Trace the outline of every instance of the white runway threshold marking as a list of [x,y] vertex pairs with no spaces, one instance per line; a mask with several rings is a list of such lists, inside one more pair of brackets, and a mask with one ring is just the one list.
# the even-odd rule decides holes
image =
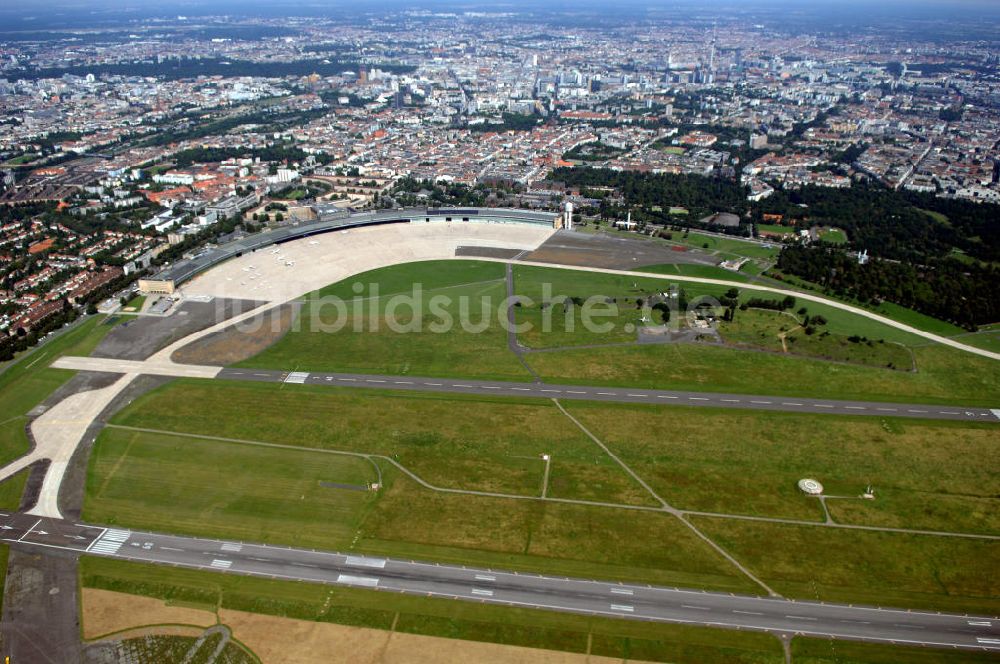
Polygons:
[[242,545],[237,543],[224,543],[221,547],[222,551],[236,552],[240,552],[242,549]]
[[87,551],[91,553],[98,553],[112,555],[118,552],[118,551],[131,534],[130,530],[108,529],[98,540],[97,539]]
[[232,561],[228,560],[220,559],[214,559],[210,564],[211,568],[224,569],[228,569],[233,565]]
[[478,596],[491,597],[494,595],[494,591],[486,589],[473,588],[471,592],[474,595]]
[[343,584],[370,587],[376,587],[379,582],[379,578],[340,574],[338,577],[337,582]]
[[610,606],[611,610],[615,611],[631,613],[634,612],[634,607],[630,605],[611,604]]
[[634,594],[633,590],[626,588],[611,588],[610,591],[611,593],[621,595],[626,595],[630,596]]
[[309,373],[305,372],[290,372],[284,381],[285,383],[298,384],[304,384],[309,377]]
[[990,412],[998,419],[1000,419],[1000,409],[991,409]]
[[345,561],[347,565],[383,569],[386,564],[386,559],[381,559],[371,558],[360,556],[347,556]]

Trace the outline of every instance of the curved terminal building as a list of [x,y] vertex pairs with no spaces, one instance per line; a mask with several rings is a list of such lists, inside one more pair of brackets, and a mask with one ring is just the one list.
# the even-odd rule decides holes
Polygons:
[[404,208],[402,209],[359,212],[338,211],[320,214],[316,220],[296,223],[254,234],[226,244],[203,250],[195,255],[172,264],[150,278],[140,280],[139,289],[148,293],[172,293],[178,286],[221,262],[270,246],[308,237],[346,229],[393,224],[477,223],[494,224],[517,224],[549,229],[561,227],[562,218],[559,214],[518,209],[498,208]]

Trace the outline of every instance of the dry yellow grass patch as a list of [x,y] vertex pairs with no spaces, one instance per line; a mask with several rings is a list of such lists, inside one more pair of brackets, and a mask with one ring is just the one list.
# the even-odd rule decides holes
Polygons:
[[606,664],[621,663],[616,659],[488,643],[457,640],[269,616],[222,609],[220,613],[220,620],[232,629],[234,637],[251,649],[265,664],[362,664],[467,664],[471,662],[489,662],[493,664]]
[[[82,597],[83,639],[91,639],[118,631],[150,625],[168,624],[181,624],[208,627],[216,624],[216,616],[209,611],[168,605],[162,600],[99,589],[82,588]],[[157,628],[156,633],[165,632]]]

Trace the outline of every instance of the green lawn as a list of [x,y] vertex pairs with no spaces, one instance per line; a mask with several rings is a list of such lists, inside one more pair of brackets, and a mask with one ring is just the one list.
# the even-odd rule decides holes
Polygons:
[[[736,311],[732,321],[722,322],[719,327],[722,337],[729,343],[733,345],[843,362],[848,362],[876,367],[885,367],[909,371],[912,365],[912,357],[909,349],[897,343],[886,343],[880,340],[852,341],[849,335],[832,331],[829,324],[813,325],[814,333],[808,334],[801,324],[805,318],[790,313],[767,310],[748,309]],[[839,316],[834,320],[833,329],[855,326],[844,326],[843,322],[857,323],[857,317],[851,317],[846,322],[844,316]]]
[[71,371],[48,368],[49,364],[60,355],[88,355],[118,321],[102,316],[93,316],[50,342],[21,356],[0,375],[0,465],[5,464],[22,455],[30,448],[24,428],[27,421],[27,413],[42,402],[53,392],[75,374]]
[[531,365],[546,381],[584,384],[725,392],[883,401],[938,403],[995,407],[1000,401],[1000,367],[995,361],[940,346],[921,347],[914,350],[918,372],[910,373],[865,366],[836,364],[820,360],[774,354],[757,353],[712,346],[687,344],[571,350],[533,354],[530,358]]
[[840,640],[833,640],[795,636],[792,641],[792,649],[793,661],[797,664],[896,664],[903,662],[910,664],[972,664],[996,662],[996,654],[966,650],[950,650],[900,646],[887,644],[863,643]]
[[[113,429],[104,431],[92,454],[88,474],[84,518],[92,522],[112,524],[139,524],[154,530],[179,530],[195,534],[242,540],[280,542],[302,546],[342,547],[348,545],[367,506],[375,499],[372,492],[326,487],[324,482],[363,486],[376,480],[375,468],[364,459],[297,450],[264,448]],[[323,528],[316,528],[318,518]]]
[[[497,321],[498,307],[506,297],[503,264],[469,261],[437,261],[386,268],[359,275],[328,287],[309,297],[300,315],[301,326],[259,355],[238,365],[243,367],[286,368],[315,371],[333,370],[366,373],[382,373],[436,376],[461,375],[510,380],[523,380],[531,377],[506,346],[506,334]],[[386,314],[393,301],[392,295],[411,294],[414,283],[422,283],[422,299],[417,306],[404,303],[394,309],[392,318],[398,325],[395,332],[387,323]],[[459,326],[463,307],[469,314],[470,332]],[[436,297],[447,297],[449,301],[438,309],[432,300]],[[345,303],[342,310],[330,302],[335,298]],[[354,291],[354,284],[364,285],[360,295]],[[454,322],[452,326],[441,325],[447,318]],[[414,331],[398,332],[412,325]],[[492,304],[485,307],[483,297]],[[331,331],[339,322],[340,330]],[[483,332],[474,332],[481,324]]]
[[871,532],[758,522],[726,520],[710,517],[694,517],[694,523],[778,592],[786,596],[804,599],[855,603],[995,615],[1000,608],[1000,578],[994,573],[1000,558],[1000,542],[893,533]]
[[[674,518],[662,512],[630,511],[625,519],[621,509],[439,492],[426,489],[380,460],[387,484],[377,499],[346,511],[327,528],[307,528],[316,515],[311,498],[324,492],[313,484],[328,455],[303,449],[301,464],[277,465],[281,453],[264,448],[178,436],[131,432],[113,428],[102,433],[92,455],[84,513],[91,520],[145,528],[220,535],[327,548],[353,548],[375,553],[604,578],[618,578],[750,592],[754,587]],[[510,491],[536,497],[540,492],[543,467],[540,452],[553,454],[550,496],[648,504],[650,498],[548,403],[367,395],[326,388],[281,389],[279,385],[178,381],[138,399],[114,419],[116,423],[317,448],[342,448],[390,455],[432,483],[456,488]],[[647,547],[648,537],[671,542],[669,547]],[[252,407],[255,418],[243,416]]]
[[819,239],[822,241],[837,244],[846,244],[848,240],[846,233],[842,230],[837,228],[827,228],[819,231]]
[[26,483],[31,471],[27,468],[0,482],[0,509],[12,511],[16,511],[19,507]]
[[[918,529],[1000,534],[1000,478],[987,461],[994,453],[997,425],[852,417],[816,417],[811,415],[582,402],[568,402],[563,406],[589,428],[675,507],[691,510],[813,520],[823,518],[819,502],[800,493],[795,484],[807,476],[821,480],[828,494],[849,497],[826,502],[837,522]],[[858,500],[869,483],[875,487],[877,500]]]
[[[179,380],[143,396],[113,419],[119,425],[272,442],[310,448],[340,450],[391,456],[427,482],[440,487],[539,496],[544,472],[543,453],[552,455],[549,496],[637,504],[651,504],[642,490],[576,428],[570,426],[549,400],[495,399],[438,394],[367,392],[318,386],[298,386],[294,389],[267,383]],[[243,416],[253,411],[253,419]]]
[[763,232],[774,233],[782,235],[790,235],[796,233],[796,228],[791,226],[776,225],[770,224],[757,224],[757,228],[759,232]]
[[638,622],[396,594],[353,588],[255,578],[90,557],[81,558],[81,585],[154,597],[177,602],[253,612],[316,621],[353,625],[400,632],[583,653],[589,648],[593,655],[649,661],[700,664],[778,664],[783,661],[780,644],[770,635],[708,628]]
[[640,271],[660,273],[667,275],[679,275],[703,278],[708,278],[742,282],[749,282],[750,278],[745,274],[716,266],[693,264],[662,264],[664,265],[643,266]]

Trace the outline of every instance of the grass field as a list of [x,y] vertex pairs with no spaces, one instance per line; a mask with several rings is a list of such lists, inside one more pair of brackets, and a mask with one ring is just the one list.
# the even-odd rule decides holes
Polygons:
[[868,532],[771,523],[726,520],[709,517],[694,517],[694,523],[781,594],[802,599],[863,603],[881,606],[896,606],[988,615],[995,615],[1000,608],[1000,577],[993,573],[1000,558],[1000,542],[892,533]]
[[704,278],[718,279],[741,282],[749,282],[750,278],[745,273],[728,270],[718,266],[690,264],[662,264],[664,265],[642,266],[641,271],[658,273],[668,275],[679,275]]
[[919,372],[907,373],[880,368],[829,363],[825,361],[774,354],[756,353],[704,345],[660,345],[564,351],[531,355],[530,364],[546,381],[583,384],[711,391],[864,400],[994,406],[1000,402],[1000,370],[995,361],[939,346],[922,347],[914,350]]
[[791,235],[797,232],[795,228],[796,227],[769,224],[757,224],[757,231],[763,233],[772,233],[782,235]]
[[[823,417],[795,414],[659,407],[633,404],[607,404],[568,401],[564,406],[634,469],[675,507],[692,510],[814,520],[823,519],[818,500],[804,496],[796,487],[797,480],[810,476],[823,482],[827,493],[851,498],[826,501],[832,514],[839,523],[1000,534],[1000,479],[987,462],[995,449],[996,425],[924,421],[880,420],[876,418]],[[857,500],[870,483],[875,488],[877,500]]]
[[[814,326],[815,332],[809,335],[801,325],[802,318],[786,312],[749,309],[735,312],[733,320],[721,323],[719,329],[722,336],[727,342],[735,345],[843,362],[848,362],[876,367],[885,367],[909,371],[912,364],[911,352],[901,344],[870,340],[864,341],[851,341],[849,336],[832,332],[828,325]],[[832,327],[841,329],[843,316]]]
[[[560,269],[515,267],[515,294],[534,298],[536,305],[516,307],[517,321],[533,323],[533,329],[517,336],[528,348],[570,348],[529,357],[529,363],[551,381],[578,380],[595,383],[868,399],[994,405],[1000,398],[1000,374],[992,362],[932,344],[916,336],[824,304],[800,302],[793,310],[805,309],[809,316],[821,315],[828,321],[814,339],[795,333],[792,344],[799,354],[870,364],[870,367],[835,365],[823,360],[798,357],[768,357],[742,350],[688,345],[597,349],[582,356],[572,346],[633,342],[636,334],[626,326],[640,323],[641,312],[634,308],[635,300],[667,287],[670,282]],[[351,307],[375,309],[378,331],[354,332],[355,310],[339,332],[320,332],[309,321],[316,305],[305,304],[300,331],[292,331],[270,348],[238,366],[298,370],[476,377],[523,381],[530,376],[507,347],[506,335],[499,322],[506,293],[501,264],[470,261],[443,261],[384,268],[323,289],[319,294],[351,299],[355,282],[366,284],[361,296],[372,294],[371,284],[378,284],[379,298]],[[484,324],[480,333],[465,331],[456,323],[449,332],[435,332],[431,324],[441,320],[440,311],[424,317],[421,332],[397,333],[383,323],[390,295],[409,292],[414,281],[425,285],[424,314],[429,314],[429,298],[440,294],[453,298],[444,313],[456,321],[462,295],[472,299],[472,322]],[[611,323],[610,331],[588,332],[581,323],[580,307],[570,307],[571,331],[561,303],[542,309],[543,283],[551,283],[551,294],[583,298],[599,294],[616,301],[597,307],[611,316],[594,316],[595,323]],[[682,284],[690,300],[702,294],[721,296],[726,288],[697,284]],[[911,368],[910,352],[888,342],[921,346],[914,351],[918,373],[904,374],[884,367]],[[953,329],[945,323],[931,324],[913,312],[894,311],[942,332]],[[492,298],[492,306],[485,315],[476,310],[480,297]],[[319,312],[320,320],[330,324],[337,313],[329,306]],[[397,320],[404,325],[413,320],[405,306],[396,310]],[[776,332],[755,346],[774,351]],[[741,298],[762,295],[744,286]],[[553,324],[549,332],[538,331],[549,316]],[[860,343],[844,342],[849,335],[864,338]]]
[[783,659],[779,642],[769,635],[676,625],[655,624],[402,595],[352,588],[254,578],[89,557],[83,557],[81,561],[81,585],[201,605],[213,611],[215,607],[387,630],[393,628],[399,632],[583,653],[589,651],[595,655],[638,660],[698,664],[779,664]]
[[[307,299],[300,316],[301,326],[261,354],[240,364],[245,367],[273,367],[320,371],[328,370],[437,376],[454,374],[510,380],[525,379],[531,377],[506,346],[506,335],[497,318],[498,306],[506,297],[503,264],[469,261],[436,261],[385,268],[362,274],[323,289]],[[414,282],[423,285],[422,307],[399,306],[392,317],[403,327],[414,321],[414,308],[425,317],[416,332],[398,333],[385,324],[392,294],[411,294]],[[486,322],[482,333],[468,333],[460,327],[461,298],[466,298],[470,321],[475,325]],[[337,297],[346,303],[343,318],[334,305],[321,305],[318,298]],[[438,310],[430,310],[434,296],[447,296],[452,302]],[[441,331],[436,325],[446,315],[456,323],[449,331]],[[322,331],[324,326],[333,327],[338,321],[345,323],[340,331]],[[352,287],[357,283],[365,285],[359,296]],[[493,306],[482,307],[482,298],[489,298]],[[360,303],[353,302],[355,297],[363,298]],[[364,332],[355,332],[357,324]]]
[[845,244],[849,241],[847,235],[843,230],[836,228],[825,228],[819,232],[819,239],[825,242],[837,244]]
[[[120,430],[103,431],[90,460],[84,518],[96,523],[131,524],[139,522],[154,530],[175,530],[239,540],[281,542],[302,546],[325,545],[332,549],[348,545],[366,508],[374,499],[372,492],[323,486],[323,482],[363,486],[376,480],[375,469],[365,459],[285,449],[253,448],[239,445]],[[317,516],[322,514],[322,528],[317,528]]]
[[0,483],[0,509],[14,511],[16,511],[19,507],[26,483],[30,473],[30,469],[25,469],[8,478]]
[[977,664],[997,661],[995,653],[921,648],[885,644],[863,643],[796,636],[792,641],[792,651],[793,661],[797,664],[896,664],[903,662],[910,664]]
[[75,374],[71,371],[48,368],[48,364],[61,355],[88,355],[112,328],[116,321],[103,316],[94,316],[67,331],[43,346],[21,356],[0,375],[0,466],[22,455],[30,448],[24,428],[27,421],[27,413],[42,402],[53,392]]
[[[390,456],[429,483],[440,487],[536,496],[540,493],[544,469],[541,454],[552,455],[549,495],[555,497],[641,504],[650,504],[644,492],[580,432],[569,426],[550,402],[541,400],[523,401],[435,394],[370,393],[319,386],[283,390],[280,385],[260,383],[180,380],[144,396],[114,419],[115,423],[137,427],[256,440],[320,449],[332,449]],[[242,415],[253,411],[252,420]]]

